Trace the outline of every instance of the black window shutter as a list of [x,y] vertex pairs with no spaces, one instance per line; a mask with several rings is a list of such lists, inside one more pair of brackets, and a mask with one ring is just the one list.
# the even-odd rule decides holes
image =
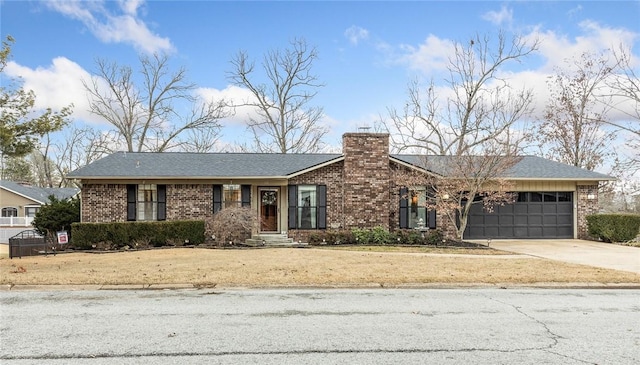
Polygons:
[[[430,229],[435,229],[436,227],[436,212],[435,208],[432,208],[427,210],[427,227]],[[426,197],[429,202],[434,203],[436,199],[437,194],[433,186],[427,186],[426,190],[427,194],[427,197]]]
[[166,220],[166,185],[157,185],[157,219],[158,221],[162,221]]
[[288,188],[288,229],[296,229],[297,227],[297,185],[289,185]]
[[429,209],[427,213],[427,218],[428,228],[431,229],[435,229],[436,227],[436,210],[434,209]]
[[130,221],[135,221],[136,219],[136,185],[132,184],[128,184],[127,187],[127,220]]
[[241,185],[241,206],[244,207],[250,207],[251,205],[251,185]]
[[213,185],[213,212],[214,214],[221,210],[222,208],[222,185]]
[[399,215],[399,228],[403,229],[408,228],[408,218],[409,214],[408,207],[408,192],[409,194],[408,188],[404,187],[405,188],[400,188]]
[[317,191],[318,206],[317,209],[317,229],[326,229],[327,201],[326,196],[326,192],[327,188],[326,185],[319,185],[316,187]]

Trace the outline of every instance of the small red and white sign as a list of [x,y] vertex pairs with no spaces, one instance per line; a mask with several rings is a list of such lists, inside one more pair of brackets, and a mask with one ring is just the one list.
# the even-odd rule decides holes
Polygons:
[[68,236],[67,231],[58,231],[57,234],[58,243],[60,244],[64,244],[68,243]]

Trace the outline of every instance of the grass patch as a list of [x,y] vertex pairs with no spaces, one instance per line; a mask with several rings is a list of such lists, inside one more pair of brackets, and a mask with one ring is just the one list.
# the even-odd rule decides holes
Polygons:
[[[25,257],[21,259],[0,259],[0,284],[29,285],[76,285],[89,284],[110,285],[127,284],[134,285],[175,284],[263,287],[288,285],[307,286],[374,285],[385,286],[436,283],[448,284],[465,283],[489,284],[578,283],[640,283],[640,275],[621,271],[603,269],[523,256],[505,255],[461,255],[439,254],[406,250],[389,252],[337,249],[292,249],[286,248],[242,250],[226,250],[178,248],[153,250],[106,253],[102,254],[82,253],[71,253],[48,256]],[[472,254],[478,250],[465,250]]]

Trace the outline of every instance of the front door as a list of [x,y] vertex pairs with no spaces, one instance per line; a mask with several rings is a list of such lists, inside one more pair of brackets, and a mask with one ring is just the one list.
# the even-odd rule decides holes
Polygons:
[[278,206],[279,196],[279,188],[275,187],[268,188],[259,188],[260,206],[260,228],[261,232],[278,232],[278,216],[279,211]]

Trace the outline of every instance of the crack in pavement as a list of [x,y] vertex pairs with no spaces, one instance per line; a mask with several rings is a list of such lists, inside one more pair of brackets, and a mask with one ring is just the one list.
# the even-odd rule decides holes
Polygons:
[[382,349],[360,350],[323,350],[319,349],[282,351],[244,351],[178,352],[148,353],[130,354],[132,353],[118,354],[101,353],[95,354],[44,355],[32,356],[0,356],[0,360],[53,360],[76,359],[120,358],[170,357],[222,356],[281,355],[330,354],[403,354],[456,353],[484,352],[507,353],[511,353],[515,350],[505,350],[482,348],[442,349],[417,349]]
[[587,364],[598,365],[595,363],[569,356],[552,350],[555,347],[559,344],[559,339],[563,339],[565,338],[555,333],[549,328],[547,324],[542,321],[523,311],[521,307],[497,299],[490,296],[485,296],[486,298],[493,301],[512,308],[518,313],[540,325],[548,335],[547,337],[553,341],[547,347],[542,347],[523,349],[521,350],[536,350],[545,351],[552,354],[569,359]]

